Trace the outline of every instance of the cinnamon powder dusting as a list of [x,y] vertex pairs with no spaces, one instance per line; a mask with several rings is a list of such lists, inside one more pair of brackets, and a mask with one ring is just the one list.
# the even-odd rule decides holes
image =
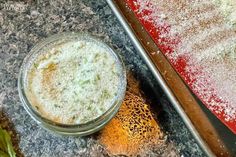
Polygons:
[[148,104],[146,102],[145,98],[141,94],[141,92],[137,82],[132,76],[128,76],[128,89],[124,100],[118,113],[110,122],[101,132],[99,139],[100,143],[104,146],[109,153],[113,155],[123,155],[134,156],[146,153],[152,148],[157,147],[164,143],[163,140],[164,135],[155,119],[154,118]]

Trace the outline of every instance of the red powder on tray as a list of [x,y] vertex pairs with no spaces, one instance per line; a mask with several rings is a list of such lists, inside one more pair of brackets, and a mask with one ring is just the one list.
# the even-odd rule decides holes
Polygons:
[[179,0],[181,1],[171,0],[134,0],[136,1],[127,0],[127,2],[132,9],[153,38],[160,49],[166,56],[177,71],[192,90],[212,112],[234,132],[236,133],[236,67],[236,41],[236,31],[234,27],[227,22],[220,9],[211,1],[205,1],[201,0],[197,1]]

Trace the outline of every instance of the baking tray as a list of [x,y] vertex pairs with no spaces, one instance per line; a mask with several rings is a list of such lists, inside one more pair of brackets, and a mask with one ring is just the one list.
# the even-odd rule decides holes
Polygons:
[[115,14],[136,48],[139,53],[168,97],[170,101],[183,120],[186,125],[198,143],[199,145],[208,156],[233,156],[236,152],[234,147],[235,145],[235,136],[222,125],[213,116],[192,93],[184,83],[180,77],[175,71],[162,53],[156,53],[160,51],[149,35],[142,26],[139,21],[131,10],[130,10],[125,1],[113,0],[106,0]]

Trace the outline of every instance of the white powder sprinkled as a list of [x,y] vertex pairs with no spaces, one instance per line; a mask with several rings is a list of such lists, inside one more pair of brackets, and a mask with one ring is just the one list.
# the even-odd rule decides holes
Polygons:
[[234,25],[232,26],[236,28],[236,1],[234,0],[213,0],[213,1],[222,11],[222,12],[227,19],[229,23],[229,24]]
[[[235,17],[236,13],[236,1],[232,0],[215,0],[211,1],[199,0],[195,1],[183,0],[169,0],[168,2],[164,0],[137,0],[136,6],[139,6],[137,12],[144,20],[149,21],[154,24],[155,27],[160,29],[160,38],[157,42],[161,45],[165,45],[172,48],[174,52],[166,54],[170,61],[176,64],[179,58],[185,58],[187,62],[187,66],[184,70],[188,77],[193,83],[190,85],[193,90],[208,106],[212,110],[223,115],[226,121],[234,120],[236,117],[236,50],[236,28],[232,25],[236,23]],[[180,42],[176,43],[171,42],[176,38],[180,39]],[[166,30],[167,26],[170,26],[167,32]],[[148,14],[142,14],[148,11]],[[228,18],[224,18],[226,14]]]
[[70,41],[57,46],[38,56],[35,61],[30,71],[28,78],[28,91],[27,93],[31,103],[43,116],[53,121],[65,124],[78,124],[87,122],[98,117],[110,108],[118,91],[120,71],[118,67],[116,58],[111,53],[109,49],[90,41]]

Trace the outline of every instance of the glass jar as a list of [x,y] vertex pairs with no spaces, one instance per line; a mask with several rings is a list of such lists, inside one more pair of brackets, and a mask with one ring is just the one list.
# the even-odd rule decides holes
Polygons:
[[[101,129],[115,116],[119,109],[124,97],[126,89],[126,74],[124,65],[121,59],[115,52],[115,51],[106,44],[101,40],[94,37],[88,34],[80,33],[75,33],[72,32],[68,33],[63,33],[58,35],[54,35],[44,40],[35,46],[33,48],[29,53],[24,60],[20,70],[18,81],[18,87],[19,95],[25,109],[28,113],[38,124],[42,126],[46,129],[52,131],[56,133],[67,135],[74,135],[83,136],[91,134]],[[117,94],[114,98],[113,104],[111,105],[109,109],[100,116],[96,118],[85,123],[77,124],[66,124],[55,122],[41,115],[30,102],[28,98],[26,93],[27,83],[27,76],[29,72],[30,67],[34,64],[34,60],[36,59],[38,55],[42,53],[42,51],[53,48],[53,46],[59,43],[62,43],[70,41],[78,41],[76,40],[83,41],[91,41],[102,46],[107,48],[111,54],[115,57],[116,63],[118,63],[119,70],[121,75],[119,75],[119,85]]]

